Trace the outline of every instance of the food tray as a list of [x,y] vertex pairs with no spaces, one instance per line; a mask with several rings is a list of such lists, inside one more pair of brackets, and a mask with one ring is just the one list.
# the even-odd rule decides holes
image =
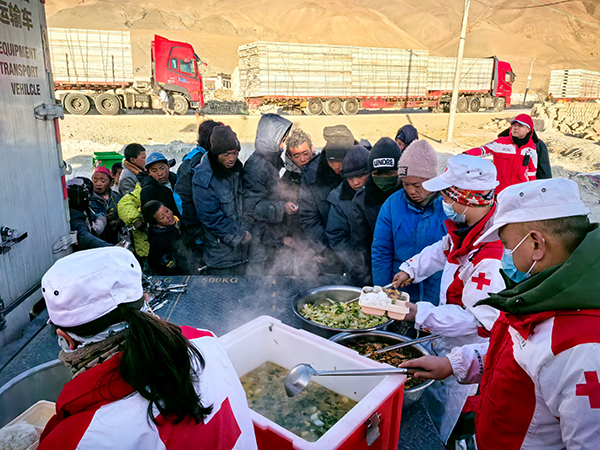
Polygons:
[[[36,403],[6,425],[7,426],[22,424],[29,424],[34,426],[39,433],[43,431],[47,423],[56,412],[55,403],[43,400]],[[36,450],[40,442],[36,442],[26,449],[29,450]]]
[[404,302],[410,301],[410,297],[408,293],[402,292],[398,292],[404,300],[394,300],[397,302],[401,302],[401,304],[391,304],[391,303],[384,307],[375,305],[365,305],[363,299],[366,294],[365,292],[361,292],[361,296],[359,302],[359,304],[363,313],[372,315],[381,316],[387,313],[387,316],[392,319],[399,320],[403,320],[409,311]]

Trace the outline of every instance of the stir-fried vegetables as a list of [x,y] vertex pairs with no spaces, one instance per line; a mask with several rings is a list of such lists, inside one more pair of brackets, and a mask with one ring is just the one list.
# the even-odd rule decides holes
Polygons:
[[389,319],[384,316],[376,316],[364,314],[358,302],[346,303],[333,302],[330,304],[320,304],[316,305],[310,304],[306,304],[300,312],[303,317],[314,322],[328,327],[342,329],[362,329],[375,327],[386,323]]

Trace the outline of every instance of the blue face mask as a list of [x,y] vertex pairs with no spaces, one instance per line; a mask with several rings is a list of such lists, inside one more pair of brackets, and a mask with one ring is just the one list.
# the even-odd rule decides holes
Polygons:
[[453,204],[457,202],[453,202],[452,204],[445,203],[447,202],[442,202],[442,204],[444,212],[450,220],[452,220],[457,223],[464,223],[466,222],[466,218],[465,213],[468,208],[468,206],[466,207],[464,212],[461,214],[457,213],[453,208]]
[[533,269],[537,262],[538,261],[534,261],[529,270],[525,273],[518,270],[514,264],[513,254],[519,247],[530,235],[528,233],[513,250],[504,249],[502,258],[501,263],[502,269],[509,278],[516,283],[519,283],[524,280],[530,277]]

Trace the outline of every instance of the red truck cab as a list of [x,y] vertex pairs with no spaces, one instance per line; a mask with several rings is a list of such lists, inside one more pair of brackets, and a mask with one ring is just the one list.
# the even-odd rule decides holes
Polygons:
[[510,64],[510,63],[498,60],[496,60],[496,65],[494,73],[494,82],[493,97],[497,97],[504,98],[506,102],[505,106],[510,108],[511,104],[512,85],[513,85],[515,79],[515,75]]
[[155,34],[152,44],[152,62],[154,81],[168,91],[182,94],[188,101],[192,108],[199,109],[204,106],[203,89],[203,85],[202,78],[198,70],[198,58],[190,44],[182,42],[172,41]]

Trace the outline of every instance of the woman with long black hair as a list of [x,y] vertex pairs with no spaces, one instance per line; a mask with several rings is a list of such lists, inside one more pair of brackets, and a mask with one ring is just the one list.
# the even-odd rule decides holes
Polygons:
[[177,450],[182,449],[256,449],[256,441],[244,391],[224,349],[212,333],[188,327],[179,327],[162,320],[147,310],[146,297],[142,290],[140,266],[130,252],[117,246],[76,253],[60,260],[42,278],[42,291],[62,349],[59,358],[73,373],[73,380],[66,384],[56,403],[56,414],[48,423],[40,439],[39,449],[108,449],[112,450],[155,449]]

